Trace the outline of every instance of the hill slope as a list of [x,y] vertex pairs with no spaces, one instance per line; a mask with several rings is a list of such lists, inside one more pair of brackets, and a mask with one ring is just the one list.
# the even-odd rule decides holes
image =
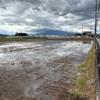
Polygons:
[[37,30],[36,32],[37,34],[35,35],[56,35],[60,36],[71,35],[76,34],[73,32],[69,32],[60,30],[56,30],[44,29],[40,29],[42,30]]

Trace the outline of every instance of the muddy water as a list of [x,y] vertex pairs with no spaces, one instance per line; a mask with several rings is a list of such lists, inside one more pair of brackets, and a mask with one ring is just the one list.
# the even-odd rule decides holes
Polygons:
[[84,61],[84,59],[86,55],[90,49],[92,45],[91,43],[89,44],[85,44],[81,42],[69,41],[46,41],[42,42],[22,42],[6,43],[0,44],[0,100],[65,100],[62,98],[67,98],[67,99],[71,97],[71,95],[68,91],[75,83],[76,77],[75,72],[75,68]]

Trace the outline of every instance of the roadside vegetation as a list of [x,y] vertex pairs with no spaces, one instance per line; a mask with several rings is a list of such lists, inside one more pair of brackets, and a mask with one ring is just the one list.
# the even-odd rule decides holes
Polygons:
[[96,100],[96,94],[95,79],[95,46],[94,43],[86,58],[85,59],[84,63],[79,66],[77,71],[78,75],[78,78],[76,82],[76,86],[74,90],[73,91],[74,95],[80,98],[86,97],[88,100]]

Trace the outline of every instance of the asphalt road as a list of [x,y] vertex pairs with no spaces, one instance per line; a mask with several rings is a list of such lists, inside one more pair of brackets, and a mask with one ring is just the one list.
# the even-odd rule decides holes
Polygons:
[[97,44],[97,48],[100,53],[100,38],[96,38]]
[[96,57],[97,55],[96,64],[96,81],[97,79],[96,85],[96,89],[97,93],[96,100],[100,100],[100,38],[96,38],[96,50],[97,54]]

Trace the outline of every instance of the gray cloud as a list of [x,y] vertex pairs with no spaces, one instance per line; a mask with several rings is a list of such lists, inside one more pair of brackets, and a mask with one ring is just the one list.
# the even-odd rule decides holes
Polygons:
[[[31,27],[37,26],[41,28],[53,28],[58,29],[58,28],[63,30],[65,26],[66,27],[70,27],[74,28],[79,26],[77,25],[90,24],[88,23],[92,20],[91,24],[92,23],[94,23],[92,19],[93,19],[94,19],[95,1],[93,0],[0,0],[0,8],[1,6],[0,13],[0,25],[4,25],[7,24],[10,26],[8,27],[15,25],[25,25],[30,28]],[[91,28],[93,24],[91,25],[86,25],[89,29],[93,29]],[[86,23],[83,22],[86,21]],[[24,29],[25,28],[21,29],[24,30]],[[77,32],[77,28],[76,29]],[[7,9],[4,9],[5,8]]]

